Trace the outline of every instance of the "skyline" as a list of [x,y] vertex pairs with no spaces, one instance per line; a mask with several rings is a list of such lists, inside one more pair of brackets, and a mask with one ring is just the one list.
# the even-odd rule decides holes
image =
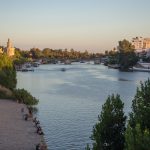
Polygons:
[[126,1],[120,0],[113,0],[115,1],[106,0],[44,0],[44,2],[41,0],[32,0],[28,1],[12,0],[14,1],[6,0],[0,0],[1,4],[0,17],[2,21],[0,31],[0,45],[5,46],[8,38],[10,38],[13,42],[14,46],[22,49],[27,50],[33,47],[37,47],[41,49],[48,47],[54,49],[65,48],[69,49],[73,48],[73,49],[82,51],[87,50],[95,52],[102,52],[106,50],[110,50],[117,46],[119,40],[125,39],[130,40],[134,37],[139,36],[146,37],[150,37],[150,20],[148,19],[150,12],[149,8],[150,0],[131,0],[133,1],[127,0]]

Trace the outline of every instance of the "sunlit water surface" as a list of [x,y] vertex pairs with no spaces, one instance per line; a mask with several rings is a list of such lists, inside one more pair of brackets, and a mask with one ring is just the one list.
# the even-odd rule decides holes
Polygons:
[[[83,64],[75,63],[71,65],[41,65],[40,67],[36,68],[34,72],[18,72],[17,75],[18,84],[17,85],[18,88],[24,88],[31,92],[35,97],[39,99],[39,103],[37,107],[39,111],[38,111],[37,115],[40,121],[45,134],[45,139],[47,143],[50,150],[84,150],[87,143],[91,143],[90,137],[92,132],[93,125],[97,122],[97,117],[101,110],[102,105],[105,101],[108,95],[115,93],[120,94],[123,101],[125,105],[124,111],[128,114],[131,109],[131,102],[134,96],[136,91],[136,87],[139,86],[139,81],[145,81],[149,76],[150,78],[150,73],[136,72],[120,72],[117,70],[109,69],[103,65]],[[66,68],[66,71],[61,71],[61,68]]]

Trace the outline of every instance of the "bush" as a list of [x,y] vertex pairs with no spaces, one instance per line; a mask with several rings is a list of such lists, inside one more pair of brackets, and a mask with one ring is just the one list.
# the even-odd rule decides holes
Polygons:
[[34,105],[38,104],[39,101],[34,97],[27,91],[24,89],[17,89],[15,90],[14,91],[14,96],[16,100],[20,103],[23,103],[27,105]]
[[13,68],[7,67],[3,68],[0,70],[0,84],[3,86],[12,90],[16,87],[17,80],[16,79],[16,72]]
[[16,72],[13,65],[12,59],[8,57],[8,56],[4,54],[5,55],[0,54],[0,84],[3,86],[12,90],[16,87],[17,80],[16,79]]

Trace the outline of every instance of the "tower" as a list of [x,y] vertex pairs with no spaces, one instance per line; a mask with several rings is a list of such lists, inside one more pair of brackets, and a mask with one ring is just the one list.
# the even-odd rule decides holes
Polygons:
[[7,44],[6,52],[8,56],[13,56],[14,54],[14,50],[15,50],[13,46],[12,47],[12,43],[9,38]]

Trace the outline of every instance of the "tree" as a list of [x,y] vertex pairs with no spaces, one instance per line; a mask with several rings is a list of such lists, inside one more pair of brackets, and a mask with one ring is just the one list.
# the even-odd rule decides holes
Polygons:
[[141,87],[137,88],[137,91],[135,96],[132,102],[132,113],[130,115],[130,123],[134,125],[136,124],[134,123],[139,123],[142,129],[144,130],[145,129],[149,129],[150,131],[150,116],[149,118],[150,110],[150,81],[149,79],[143,83],[141,81],[140,86]]
[[132,102],[132,111],[130,114],[129,122],[128,123],[128,127],[126,133],[126,148],[129,150],[148,150],[150,146],[150,116],[149,118],[150,110],[150,81],[149,79],[143,83],[141,82],[140,86],[137,90],[136,94]]
[[130,67],[131,67],[136,64],[137,60],[138,60],[134,51],[135,50],[133,45],[128,41],[124,39],[123,41],[119,41],[119,47],[118,45],[119,55],[119,59],[120,69],[123,70],[128,70],[129,68]]
[[110,96],[109,95],[105,103],[102,107],[102,110],[100,116],[98,116],[98,121],[99,121],[93,128],[92,140],[96,142],[93,143],[93,150],[123,150],[124,146],[124,141],[125,125],[126,117],[124,114],[123,109],[124,105],[122,101],[121,100],[119,95],[114,96],[114,94]]
[[140,124],[136,124],[135,128],[133,128],[128,124],[126,131],[125,137],[126,141],[125,148],[127,150],[148,150],[150,146],[150,134],[149,130],[144,130],[144,133],[141,129],[141,128]]
[[0,55],[0,84],[3,86],[12,90],[13,89],[16,87],[17,80],[16,79],[16,72],[14,68],[12,60],[8,56],[4,54],[5,55]]
[[32,48],[31,50],[30,48],[30,54],[31,54],[33,59],[37,59],[42,57],[43,55],[40,49],[36,48]]

